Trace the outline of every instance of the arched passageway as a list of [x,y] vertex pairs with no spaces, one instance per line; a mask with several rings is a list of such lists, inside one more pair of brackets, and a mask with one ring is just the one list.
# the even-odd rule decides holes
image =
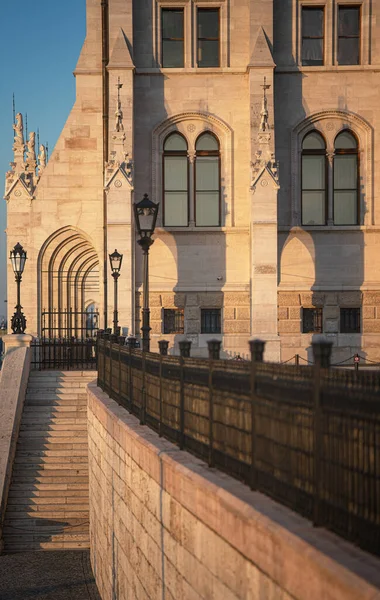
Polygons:
[[[99,261],[98,256],[91,242],[85,234],[73,227],[65,227],[51,235],[42,246],[38,260],[39,332],[43,338],[57,339],[74,337],[80,339],[94,337],[98,326],[97,312],[99,305]],[[89,318],[88,309],[93,315]]]

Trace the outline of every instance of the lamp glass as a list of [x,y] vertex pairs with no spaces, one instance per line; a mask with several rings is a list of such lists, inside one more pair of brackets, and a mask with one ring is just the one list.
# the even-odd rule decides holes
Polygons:
[[152,237],[155,227],[158,213],[159,204],[154,203],[149,199],[147,194],[145,194],[143,200],[142,200],[134,205],[136,223],[140,237]]
[[10,254],[10,258],[13,270],[15,275],[21,276],[23,273],[27,256],[26,252],[18,242]]
[[111,269],[113,273],[120,273],[121,266],[123,257],[123,255],[117,252],[116,248],[114,252],[115,253],[110,254],[109,257],[110,261]]

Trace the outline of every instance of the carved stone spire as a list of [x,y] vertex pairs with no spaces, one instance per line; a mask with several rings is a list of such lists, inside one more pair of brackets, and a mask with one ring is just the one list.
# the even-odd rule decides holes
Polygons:
[[114,177],[117,171],[120,169],[130,184],[133,185],[133,162],[126,151],[125,147],[126,135],[124,130],[122,104],[120,92],[124,85],[120,82],[120,77],[119,77],[116,85],[117,91],[117,101],[115,115],[115,126],[111,136],[111,148],[108,162],[106,163],[105,186],[108,187],[110,182]]
[[272,137],[269,122],[269,116],[267,92],[271,87],[267,82],[266,77],[264,77],[264,82],[262,86],[263,90],[262,109],[260,114],[261,118],[258,134],[257,143],[256,159],[254,163],[252,163],[252,189],[253,189],[264,168],[267,168],[270,172],[274,180],[278,183],[278,166],[275,160],[274,154],[271,148],[271,139]]

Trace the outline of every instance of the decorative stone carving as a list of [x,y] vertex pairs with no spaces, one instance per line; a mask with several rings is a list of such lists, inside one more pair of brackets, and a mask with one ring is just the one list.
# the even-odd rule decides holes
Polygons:
[[120,78],[118,78],[118,82],[116,86],[117,88],[118,93],[117,98],[117,106],[115,114],[116,121],[115,126],[115,131],[117,132],[124,131],[123,120],[123,114],[121,106],[120,93],[120,91],[123,86],[124,85],[120,83]]
[[46,149],[44,145],[40,145],[38,158],[39,168],[39,175],[41,175],[44,170],[45,169],[47,160]]
[[263,97],[262,109],[261,112],[260,131],[264,132],[269,130],[270,129],[269,124],[269,120],[268,103],[266,94],[266,90],[270,89],[271,86],[266,83],[266,77],[264,77],[264,83],[262,87],[264,92]]
[[37,161],[36,163],[35,141],[35,132],[30,132],[29,139],[27,143],[26,165],[29,172],[35,172]]
[[[261,118],[258,135],[258,148],[255,155],[256,160],[251,164],[252,170],[252,176],[251,189],[254,193],[258,182],[265,170],[270,177],[278,190],[279,187],[279,179],[278,164],[275,159],[275,156],[271,149],[271,134],[270,130],[268,104],[266,92],[271,86],[266,83],[266,79],[264,76],[264,83],[261,87],[263,88],[263,97],[261,114]],[[269,184],[268,179],[262,179],[261,184],[264,188]]]
[[14,138],[14,144],[13,149],[16,154],[20,152],[24,153],[25,147],[24,141],[23,126],[23,118],[21,113],[17,113],[16,118],[16,123],[13,124],[13,129],[15,133]]

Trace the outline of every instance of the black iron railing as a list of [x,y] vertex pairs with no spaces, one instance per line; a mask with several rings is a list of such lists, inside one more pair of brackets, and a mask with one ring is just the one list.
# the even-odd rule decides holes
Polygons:
[[148,354],[124,346],[124,337],[119,344],[116,337],[102,334],[98,339],[98,385],[141,421],[183,448],[205,459],[210,466],[218,467],[310,519],[318,526],[324,526],[371,552],[380,554],[380,373],[376,371],[357,372],[323,368],[323,361],[311,366],[269,364],[257,361],[257,353],[252,362],[199,359]]
[[96,341],[94,338],[84,339],[63,339],[46,339],[34,340],[31,345],[32,354],[31,363],[32,370],[96,370]]

